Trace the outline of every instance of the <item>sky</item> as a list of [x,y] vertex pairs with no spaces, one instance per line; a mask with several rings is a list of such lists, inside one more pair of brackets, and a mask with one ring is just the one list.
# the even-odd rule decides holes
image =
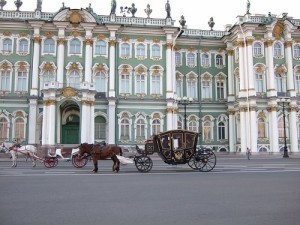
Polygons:
[[[237,16],[243,16],[246,12],[247,0],[169,0],[171,7],[171,16],[174,21],[175,19],[175,25],[178,26],[181,15],[185,16],[186,24],[188,29],[194,29],[209,30],[208,22],[211,16],[213,18],[215,23],[214,30],[225,30],[225,24],[235,24]],[[260,14],[267,15],[269,11],[273,14],[279,15],[283,13],[288,13],[288,17],[292,17],[296,19],[300,19],[300,15],[299,11],[300,7],[300,0],[285,0],[281,1],[277,0],[250,0],[251,5],[250,10],[250,14]],[[66,7],[77,9],[88,7],[90,2],[95,13],[99,15],[109,15],[111,6],[111,0],[43,0],[42,11],[47,12],[57,12],[64,2]],[[144,10],[149,3],[152,10],[151,18],[166,18],[165,4],[168,0],[117,0],[117,8],[116,12],[117,16],[121,16],[120,7],[130,6],[133,2],[138,10],[135,16],[138,17],[146,17]],[[36,0],[22,0],[23,4],[20,9],[20,11],[34,11],[36,7]],[[15,10],[14,0],[7,0],[7,4],[4,8],[4,10]]]

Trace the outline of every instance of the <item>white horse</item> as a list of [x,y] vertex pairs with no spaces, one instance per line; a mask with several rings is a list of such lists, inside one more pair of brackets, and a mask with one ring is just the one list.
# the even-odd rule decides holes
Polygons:
[[19,144],[15,144],[7,149],[9,150],[9,151],[12,157],[12,167],[17,167],[17,156],[23,155],[24,156],[28,156],[32,158],[33,166],[34,168],[36,165],[37,153],[37,149],[35,146],[31,145],[26,145],[22,146]]

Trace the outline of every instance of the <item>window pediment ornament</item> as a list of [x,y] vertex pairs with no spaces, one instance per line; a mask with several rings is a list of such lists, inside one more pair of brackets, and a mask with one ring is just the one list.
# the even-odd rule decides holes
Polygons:
[[208,48],[204,48],[200,50],[204,53],[208,53],[209,51],[209,49]]
[[67,87],[63,89],[61,93],[62,93],[62,95],[66,98],[71,98],[75,96],[76,95],[76,91],[71,87]]
[[189,52],[194,52],[195,50],[195,48],[194,47],[190,47],[186,50]]
[[261,65],[259,65],[255,67],[255,73],[259,74],[263,74],[265,70],[263,66]]
[[102,34],[98,34],[96,37],[97,40],[102,40],[106,39],[106,36]]
[[145,38],[143,37],[139,37],[138,39],[137,37],[137,42],[145,42]]
[[104,66],[102,65],[97,65],[95,68],[96,73],[97,72],[101,71],[105,71],[106,70]]
[[73,12],[72,10],[68,16],[67,14],[66,20],[70,22],[73,26],[78,26],[80,23],[84,21],[84,20],[82,16],[78,10],[73,10]]
[[45,32],[44,35],[46,38],[52,38],[54,36],[52,32]]
[[19,37],[28,37],[28,34],[24,32],[20,32],[19,35]]
[[221,54],[221,52],[222,54],[224,50],[220,48],[219,49],[218,47],[217,52]]
[[153,116],[153,118],[160,118],[160,114],[158,113],[154,113]]
[[54,69],[52,64],[50,63],[46,63],[46,65],[45,63],[42,69],[42,70],[47,71],[52,71]]
[[154,40],[153,38],[153,43],[157,43],[156,44],[160,43],[160,40],[156,38]]
[[266,117],[264,112],[260,112],[258,115],[258,118],[265,118]]
[[217,80],[220,81],[225,81],[225,76],[220,74],[216,76]]
[[122,42],[129,42],[130,39],[127,37],[123,37],[122,40]]
[[11,66],[6,62],[4,62],[0,67],[1,70],[7,71],[11,70]]
[[299,65],[296,69],[295,73],[298,74],[300,74],[300,69]]
[[77,30],[72,30],[69,35],[75,37],[79,37],[77,36],[81,37],[82,36],[80,32]]
[[140,74],[141,74],[145,73],[145,69],[141,66],[137,69],[137,73]]
[[26,71],[26,63],[24,62],[19,62],[18,65],[18,70],[19,72],[23,72]]
[[208,74],[204,74],[206,75],[203,75],[202,79],[206,81],[207,81],[211,80],[211,76]]
[[275,74],[286,74],[287,72],[287,70],[285,66],[283,65],[279,66],[278,65],[275,69]]
[[12,33],[8,31],[4,31],[3,33],[3,37],[4,36],[8,37],[12,35]]
[[295,44],[296,43],[300,43],[300,38],[296,38],[298,39],[294,39]]

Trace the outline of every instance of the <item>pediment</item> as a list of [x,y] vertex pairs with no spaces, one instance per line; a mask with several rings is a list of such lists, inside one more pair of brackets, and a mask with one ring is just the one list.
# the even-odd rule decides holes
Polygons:
[[52,21],[70,22],[71,24],[78,25],[83,22],[88,23],[95,23],[97,22],[94,17],[91,13],[84,9],[73,9],[67,8],[59,12],[53,17]]

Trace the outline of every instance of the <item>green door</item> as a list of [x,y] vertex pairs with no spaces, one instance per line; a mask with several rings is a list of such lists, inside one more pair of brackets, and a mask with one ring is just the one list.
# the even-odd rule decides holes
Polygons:
[[62,144],[78,144],[80,143],[79,138],[79,123],[69,123],[67,124],[62,126]]

